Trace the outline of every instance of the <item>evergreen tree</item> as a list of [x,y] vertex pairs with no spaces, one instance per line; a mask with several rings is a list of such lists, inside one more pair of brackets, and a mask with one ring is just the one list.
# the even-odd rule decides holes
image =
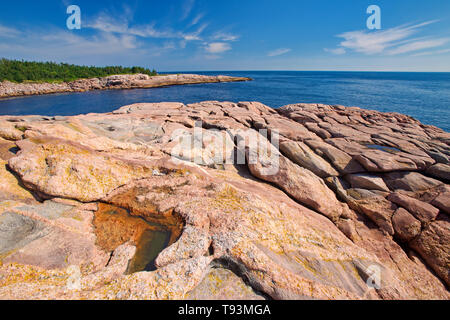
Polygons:
[[0,81],[6,80],[16,82],[32,81],[35,82],[50,82],[73,81],[78,79],[82,79],[98,77],[103,77],[118,74],[134,74],[141,73],[153,76],[157,75],[157,71],[137,66],[132,67],[110,66],[105,67],[85,66],[79,66],[65,63],[45,62],[30,62],[22,60],[12,60],[0,58]]

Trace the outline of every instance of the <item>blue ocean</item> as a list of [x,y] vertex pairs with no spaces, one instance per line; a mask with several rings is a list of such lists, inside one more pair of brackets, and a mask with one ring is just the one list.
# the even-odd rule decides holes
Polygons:
[[73,115],[92,112],[97,113],[109,112],[125,105],[140,102],[150,102],[173,101],[190,103],[208,100],[231,101],[259,101],[274,108],[288,104],[301,102],[310,103],[338,104],[348,106],[353,106],[386,112],[397,112],[409,115],[426,124],[434,125],[450,132],[450,73],[413,73],[381,72],[330,72],[262,71],[206,72],[187,72],[210,75],[223,75],[251,77],[255,81],[245,82],[203,84],[144,89],[99,91],[13,98],[0,101],[0,115]]

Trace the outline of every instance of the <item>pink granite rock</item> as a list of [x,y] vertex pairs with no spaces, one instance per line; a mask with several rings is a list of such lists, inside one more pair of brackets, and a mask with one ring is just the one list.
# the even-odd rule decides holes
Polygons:
[[409,212],[402,208],[397,209],[392,218],[393,225],[395,232],[396,236],[397,236],[402,240],[407,242],[413,239],[420,234],[421,230],[421,225],[420,221],[415,218]]
[[418,219],[423,223],[428,223],[436,218],[439,213],[439,209],[436,208],[429,204],[415,199],[399,193],[393,193],[388,196],[388,200],[396,204],[405,208]]
[[411,244],[411,245],[427,262],[444,281],[445,281],[448,286],[450,282],[449,265],[450,261],[450,222],[447,217],[441,220],[437,220],[429,224],[422,232]]
[[432,201],[432,205],[440,209],[444,212],[450,215],[450,192],[445,192],[441,194]]
[[430,175],[439,179],[450,181],[450,165],[439,163],[440,164],[436,164],[428,168],[426,172]]
[[[206,101],[188,105],[177,103],[133,104],[108,114],[90,114],[71,117],[3,116],[0,121],[13,131],[3,133],[0,144],[0,299],[195,299],[210,298],[337,299],[449,299],[448,284],[448,186],[442,177],[430,178],[425,171],[436,162],[448,165],[450,134],[403,115],[320,104],[295,104],[275,110],[258,102],[232,102]],[[140,264],[148,239],[143,230],[162,230],[171,231],[151,265],[151,272],[128,268]],[[374,267],[381,272],[381,284],[377,289],[366,286]],[[110,86],[134,85],[112,76],[105,82]],[[91,88],[100,88],[102,83],[98,80],[90,83]],[[276,131],[280,133],[281,151],[277,149]],[[221,140],[232,146],[228,151],[220,147]],[[249,136],[253,136],[260,144],[247,144]],[[145,79],[135,79],[137,85],[145,85]],[[190,142],[180,148],[182,140]],[[177,148],[182,152],[172,157]],[[82,90],[82,82],[75,87]]]

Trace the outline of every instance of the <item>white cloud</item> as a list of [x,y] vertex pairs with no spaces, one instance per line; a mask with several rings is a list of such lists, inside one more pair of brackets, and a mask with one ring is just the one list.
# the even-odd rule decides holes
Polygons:
[[153,24],[129,27],[129,20],[123,17],[114,18],[102,12],[96,19],[92,21],[88,21],[83,27],[95,29],[102,32],[111,33],[115,33],[132,35],[141,37],[156,38],[175,38],[182,36],[170,30],[157,30]]
[[428,40],[414,41],[400,46],[389,51],[388,54],[393,55],[411,52],[438,47],[442,46],[443,45],[449,41],[449,39],[447,38],[443,38],[441,39],[434,39]]
[[235,41],[239,39],[239,36],[230,33],[222,32],[218,32],[212,36],[214,40],[225,41]]
[[132,61],[146,61],[145,57],[151,57],[160,56],[175,48],[175,42],[171,41],[167,41],[160,45],[147,43],[143,43],[135,36],[126,34],[106,33],[102,33],[91,36],[82,36],[64,29],[53,28],[51,29],[24,29],[23,36],[12,38],[7,41],[0,41],[0,51],[4,57],[20,59],[46,61],[57,61],[73,63],[92,64],[111,64],[132,63]]
[[411,56],[420,56],[437,55],[447,53],[449,53],[450,51],[450,47],[449,49],[445,49],[434,51],[429,51],[418,53],[417,53]]
[[384,54],[393,55],[412,52],[424,49],[441,46],[449,39],[429,39],[425,40],[413,39],[409,37],[419,32],[421,28],[436,22],[439,20],[434,20],[414,25],[404,25],[384,30],[368,31],[367,30],[346,32],[336,36],[343,39],[338,48],[332,49],[325,49],[325,51],[337,54],[344,54],[348,50],[369,55],[378,54]]
[[221,58],[221,56],[217,55],[207,54],[209,55],[205,55],[204,57],[209,60],[216,60]]
[[186,41],[197,41],[202,40],[201,35],[208,25],[203,23],[196,31],[192,32],[176,31],[169,29],[160,29],[156,28],[154,23],[143,25],[130,26],[129,15],[120,17],[113,17],[105,13],[101,13],[97,18],[92,21],[88,21],[83,27],[95,29],[102,32],[124,34],[145,38],[168,39],[182,39]]
[[201,13],[196,16],[195,17],[191,22],[189,25],[189,26],[193,26],[199,23],[200,20],[204,17],[204,13]]
[[182,13],[181,20],[185,20],[190,14],[193,9],[193,8],[195,4],[195,0],[186,0],[184,3],[182,10]]
[[291,49],[287,48],[281,48],[277,49],[268,53],[268,56],[271,57],[279,56],[287,53],[291,51]]
[[325,48],[324,51],[332,53],[337,55],[341,55],[346,53],[346,50],[343,48],[339,48],[331,49]]
[[128,35],[123,35],[105,34],[93,36],[88,38],[79,36],[68,31],[62,30],[52,30],[52,33],[47,30],[39,30],[35,31],[28,31],[26,36],[20,39],[8,43],[9,50],[22,49],[29,51],[31,47],[33,52],[44,54],[46,52],[50,55],[60,53],[64,56],[70,57],[74,54],[111,54],[119,52],[124,52],[130,49],[135,49],[139,47],[136,37]]
[[206,45],[205,50],[209,53],[216,54],[225,52],[231,50],[231,45],[227,43],[223,42],[214,42]]
[[205,31],[208,27],[208,23],[202,23],[203,15],[198,15],[193,20],[189,19],[175,30],[169,26],[165,28],[159,27],[159,21],[138,25],[133,23],[133,12],[125,6],[121,13],[116,15],[103,11],[92,17],[84,17],[82,27],[92,32],[73,32],[61,27],[39,28],[30,25],[25,27],[20,31],[9,26],[0,25],[0,51],[2,56],[13,58],[20,58],[34,60],[43,60],[62,61],[72,63],[96,63],[102,65],[106,63],[134,63],[138,61],[147,61],[148,57],[167,55],[171,51],[187,48],[189,43],[200,48],[208,59],[220,59],[221,54],[233,49],[228,42],[237,40],[238,36],[218,30],[214,30],[210,33]]
[[127,33],[129,29],[128,26],[128,21],[124,18],[114,19],[110,16],[102,12],[94,21],[89,21],[83,24],[83,27],[90,28],[106,32],[123,33]]
[[20,34],[21,32],[18,30],[14,28],[8,27],[1,25],[0,26],[0,37],[14,37]]
[[201,25],[195,32],[187,33],[179,33],[179,36],[185,40],[188,41],[193,41],[198,40],[196,41],[202,40],[201,36],[200,36],[207,27],[209,25],[205,23],[206,24]]

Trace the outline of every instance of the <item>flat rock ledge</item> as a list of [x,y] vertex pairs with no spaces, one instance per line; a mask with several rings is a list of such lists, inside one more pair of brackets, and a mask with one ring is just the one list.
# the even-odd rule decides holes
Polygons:
[[[187,105],[174,103],[133,104],[107,114],[91,114],[68,117],[0,116],[0,299],[442,299],[449,300],[450,270],[450,134],[436,127],[424,125],[410,117],[395,113],[382,113],[358,108],[317,104],[293,104],[276,110],[257,102],[230,102],[209,101]],[[174,231],[167,246],[162,248],[148,271],[129,271],[129,262],[146,251],[141,241],[151,221]],[[104,208],[120,208],[120,216]]]
[[55,93],[82,92],[96,90],[130,89],[143,88],[151,88],[175,85],[226,82],[251,81],[252,79],[244,77],[237,77],[218,75],[220,76],[211,76],[191,74],[180,74],[151,76],[143,74],[135,74],[133,75],[115,75],[106,77],[86,79],[82,79],[70,82],[54,83],[15,83],[8,81],[0,82],[0,98],[49,94]]

